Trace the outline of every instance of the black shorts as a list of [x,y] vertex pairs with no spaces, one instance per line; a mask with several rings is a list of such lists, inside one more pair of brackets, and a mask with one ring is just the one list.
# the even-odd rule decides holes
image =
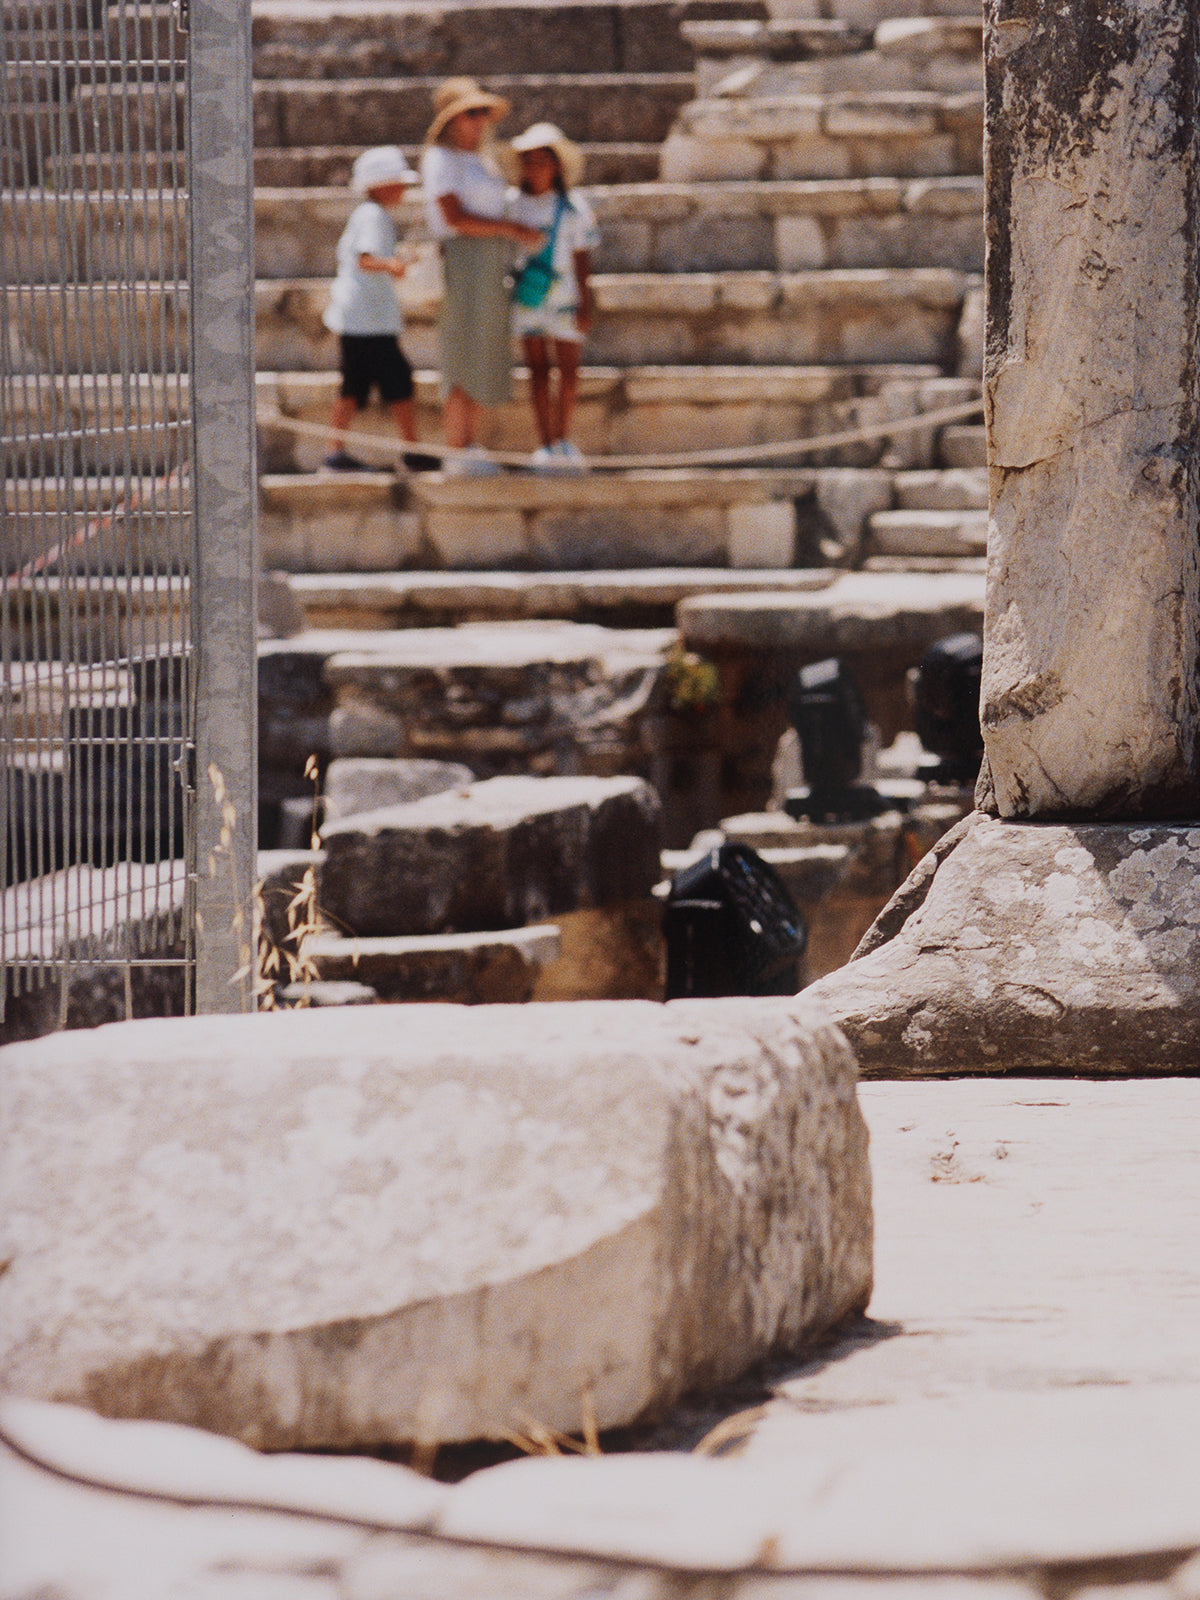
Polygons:
[[414,391],[412,367],[399,347],[397,336],[393,334],[371,335],[344,335],[340,336],[341,352],[341,397],[353,399],[362,408],[368,404],[372,388],[378,388],[381,400],[386,404],[413,399]]

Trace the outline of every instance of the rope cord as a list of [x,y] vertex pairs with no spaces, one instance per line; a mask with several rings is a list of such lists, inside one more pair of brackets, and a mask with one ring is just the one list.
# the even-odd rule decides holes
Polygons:
[[[947,407],[790,441],[655,455],[609,455],[589,458],[588,465],[593,471],[667,470],[677,468],[758,463],[896,436],[963,421],[983,411],[983,398]],[[411,453],[450,459],[460,458],[467,452],[432,443],[413,444],[358,435],[355,444],[398,460]],[[258,410],[258,423],[279,426],[300,436],[329,441],[344,436],[325,425],[304,422],[275,408]],[[527,453],[483,451],[482,456],[498,465],[523,467],[528,465]]]

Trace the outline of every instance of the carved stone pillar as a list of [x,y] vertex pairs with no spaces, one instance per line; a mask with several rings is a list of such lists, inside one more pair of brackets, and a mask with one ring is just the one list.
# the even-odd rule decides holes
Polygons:
[[1193,0],[986,0],[988,233],[988,333],[985,371],[992,499],[982,709],[987,757],[980,801],[1004,818],[1076,817],[1130,819],[1196,816],[1200,741],[1200,539],[1200,435],[1197,412],[1200,281],[1200,18]]

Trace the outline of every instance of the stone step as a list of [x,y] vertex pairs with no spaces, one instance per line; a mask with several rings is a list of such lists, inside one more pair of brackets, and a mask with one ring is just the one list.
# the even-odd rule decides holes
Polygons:
[[69,458],[80,472],[102,475],[109,473],[160,474],[178,457],[182,426],[186,423],[189,401],[185,388],[173,378],[132,373],[117,390],[107,375],[33,376],[14,386],[5,413],[8,435],[3,456],[8,472],[35,477],[57,471],[65,435],[74,435]]
[[[678,110],[690,100],[695,90],[690,72],[580,72],[578,62],[573,71],[532,75],[488,74],[487,86],[510,101],[512,109],[502,129],[511,133],[538,120],[554,121],[578,141],[652,142],[664,139]],[[257,147],[304,148],[312,142],[313,131],[319,129],[322,143],[367,145],[377,141],[382,129],[396,143],[421,142],[432,117],[432,94],[441,77],[388,79],[343,77],[336,80],[259,80],[254,87],[254,138]]]
[[681,32],[692,48],[699,66],[708,61],[749,59],[760,60],[801,61],[859,53],[869,49],[873,41],[873,29],[857,27],[841,19],[799,16],[770,16],[764,19],[730,18],[687,21],[682,25]]
[[[812,181],[612,184],[590,191],[602,234],[592,267],[601,272],[781,271],[939,266],[975,273],[983,270],[983,180],[977,177],[910,180],[882,178]],[[23,282],[56,284],[108,277],[175,280],[186,275],[186,221],[156,193],[75,193],[50,200],[40,192],[6,194],[12,252]],[[333,276],[337,241],[356,200],[345,187],[257,187],[254,202],[257,273],[261,279]],[[420,195],[410,196],[397,213],[402,231],[424,235]]]
[[[979,397],[977,379],[939,377],[935,365],[881,364],[838,367],[583,367],[573,437],[587,456],[640,455],[721,449],[800,439],[956,405]],[[268,417],[274,410],[305,425],[327,427],[339,380],[334,373],[258,373],[260,464],[270,473],[316,470],[329,450],[326,439],[294,433]],[[938,432],[932,429],[870,439],[802,457],[802,466],[871,467],[883,457],[902,469],[933,468],[938,460]],[[531,451],[536,442],[524,368],[517,370],[513,401],[489,410],[479,438],[492,449],[516,452]],[[396,439],[392,419],[376,407],[356,420],[352,448],[383,469],[395,462]],[[423,439],[442,437],[437,372],[420,369],[416,380],[418,428]],[[387,449],[373,456],[366,441],[379,440]]]
[[988,518],[986,510],[963,511],[951,510],[892,510],[873,514],[869,517],[865,552],[868,556],[919,557],[978,557],[986,555]]
[[[880,178],[833,181],[809,181],[615,184],[591,189],[590,196],[602,238],[591,263],[598,272],[781,271],[939,266],[970,272],[983,271],[983,180],[979,176],[913,180]],[[256,262],[260,279],[333,275],[337,240],[355,201],[345,189],[257,188],[255,196]],[[82,231],[86,221],[97,248],[130,252],[116,225],[128,213],[128,202],[113,200],[105,207],[92,201],[73,222]],[[37,252],[35,238],[25,252],[45,277],[60,260],[53,237]],[[401,231],[423,232],[419,197],[411,197],[398,212]]]
[[[331,79],[347,76],[405,79],[466,74],[491,82],[496,73],[512,73],[514,63],[536,63],[542,72],[689,72],[694,54],[680,26],[688,19],[715,14],[711,5],[663,0],[622,0],[615,4],[480,4],[458,7],[443,4],[374,4],[356,0],[327,0],[318,7],[295,0],[256,0],[253,11],[253,64],[256,78]],[[760,18],[766,14],[761,0],[722,0],[718,11],[725,17]]]
[[[595,319],[588,343],[589,357],[600,364],[792,364],[911,362],[939,364],[947,372],[955,371],[957,331],[965,297],[977,278],[948,268],[838,270],[784,273],[597,274],[593,280]],[[259,366],[277,370],[328,370],[336,367],[336,339],[320,322],[330,283],[325,278],[262,281],[256,287],[256,344]],[[431,313],[412,313],[407,322],[404,347],[415,366],[437,366],[436,324]]]
[[674,566],[790,569],[801,551],[832,535],[836,546],[858,550],[869,514],[893,506],[893,474],[881,469],[746,469],[645,471],[558,478],[514,471],[485,479],[422,474],[405,485],[382,473],[264,476],[260,490],[259,538],[265,564],[287,572],[391,571],[405,567],[555,571]]
[[92,5],[47,4],[40,14],[12,15],[13,7],[6,4],[5,55],[9,63],[34,59],[64,64],[69,75],[80,70],[90,60],[104,56],[145,61],[184,58],[187,37],[178,30],[175,8],[166,0],[131,0],[126,4],[97,13]]
[[338,928],[361,936],[424,935],[524,927],[561,913],[598,908],[649,895],[659,878],[660,824],[658,797],[647,783],[635,777],[509,777],[500,777],[423,799],[338,819],[320,830],[326,856],[320,875],[319,900]]
[[941,470],[919,470],[898,472],[895,477],[897,510],[916,512],[927,511],[950,512],[964,510],[988,510],[988,475],[985,468],[954,468]]
[[[575,435],[587,455],[712,449],[794,439],[951,405],[977,397],[978,380],[941,378],[934,364],[886,364],[827,367],[583,367]],[[158,474],[176,457],[180,435],[176,424],[186,418],[187,394],[172,377],[135,375],[124,394],[115,394],[107,376],[31,377],[16,386],[5,418],[9,431],[6,459],[9,471],[36,477],[56,473],[63,434],[76,434],[71,460],[81,473]],[[257,375],[260,464],[268,472],[313,471],[327,452],[327,442],[293,433],[268,419],[277,410],[301,423],[327,426],[339,383],[335,372],[262,372]],[[883,454],[912,468],[934,466],[938,436],[916,432],[805,457],[804,465],[870,466]],[[517,368],[513,401],[488,412],[481,439],[494,449],[521,451],[534,447],[526,372]],[[416,375],[418,421],[423,438],[441,437],[437,370],[419,369]],[[390,463],[395,439],[391,418],[374,408],[355,421],[356,449],[375,437],[389,446],[379,465]]]
[[192,562],[192,525],[190,513],[150,506],[68,516],[59,513],[35,511],[5,514],[5,566],[15,573],[45,572],[54,574],[113,575],[164,575],[187,572]]
[[[255,183],[266,187],[344,187],[349,183],[352,165],[363,145],[308,145],[296,149],[260,148],[254,152]],[[651,181],[658,176],[660,142],[600,141],[581,145],[584,160],[583,179],[584,184],[639,183]],[[409,144],[403,147],[410,164],[416,165],[422,151],[419,144]]]
[[383,630],[423,627],[451,627],[470,622],[557,619],[620,628],[664,628],[673,626],[676,605],[683,599],[700,594],[786,589],[800,594],[830,586],[837,576],[836,569],[759,570],[658,568],[636,570],[539,573],[475,572],[466,575],[452,572],[297,573],[285,580],[310,629]]
[[883,23],[896,19],[950,18],[954,19],[969,15],[978,16],[981,8],[964,0],[768,0],[768,13],[774,19],[810,19],[815,17],[828,18],[862,30],[873,30]]
[[975,425],[951,425],[942,431],[940,442],[941,463],[946,467],[987,468],[986,430],[983,424]]
[[[382,129],[394,143],[415,144],[423,139],[432,115],[432,96],[441,78],[343,78],[335,79],[269,79],[256,81],[253,88],[254,144],[259,148],[307,149],[318,129],[322,144],[366,146],[378,141]],[[676,115],[695,93],[691,73],[575,73],[489,76],[488,84],[512,103],[505,126],[510,132],[541,119],[555,121],[580,142],[659,142],[665,137]],[[118,63],[102,83],[80,84],[72,97],[77,112],[66,126],[46,126],[42,164],[46,171],[77,155],[136,155],[167,143],[180,147],[185,131],[183,84],[139,93],[137,70]]]
[[[265,188],[335,188],[344,191],[349,184],[353,162],[366,146],[356,145],[311,145],[293,149],[267,147],[254,150],[253,158],[255,185]],[[657,179],[661,142],[603,142],[583,144],[584,184],[643,183]],[[99,154],[75,154],[50,164],[55,187],[81,187],[93,191],[122,187],[129,180],[126,159]],[[160,165],[153,153],[137,152],[137,179],[154,187],[163,181],[173,182],[172,158]],[[413,142],[402,146],[411,165],[418,163],[422,146]]]
[[303,957],[323,981],[358,981],[369,985],[384,1003],[438,1001],[462,1004],[521,1003],[532,1000],[539,972],[560,956],[562,943],[559,929],[551,923],[522,928],[481,933],[358,938],[323,932],[306,939]]
[[814,23],[792,20],[685,23],[685,34],[697,53],[696,83],[698,97],[929,91],[948,93],[982,89],[982,19],[965,17],[887,19],[871,31],[854,29],[844,22],[815,24],[821,31],[813,36]]
[[788,93],[747,98],[713,97],[694,100],[682,109],[662,149],[661,176],[668,181],[739,179],[844,178],[873,176],[924,177],[979,174],[982,170],[983,97],[981,89],[947,93],[927,91],[889,92]]

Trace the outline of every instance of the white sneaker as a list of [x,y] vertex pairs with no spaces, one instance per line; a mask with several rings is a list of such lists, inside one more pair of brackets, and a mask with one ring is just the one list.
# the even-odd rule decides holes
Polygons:
[[554,472],[557,468],[556,446],[552,445],[541,445],[530,456],[530,467],[532,471],[540,473]]
[[564,473],[581,474],[588,471],[588,466],[585,458],[579,448],[572,441],[563,439],[551,448],[555,451],[557,470]]
[[499,475],[502,471],[501,466],[496,462],[480,447],[470,447],[445,458],[443,470],[448,476],[487,477]]

